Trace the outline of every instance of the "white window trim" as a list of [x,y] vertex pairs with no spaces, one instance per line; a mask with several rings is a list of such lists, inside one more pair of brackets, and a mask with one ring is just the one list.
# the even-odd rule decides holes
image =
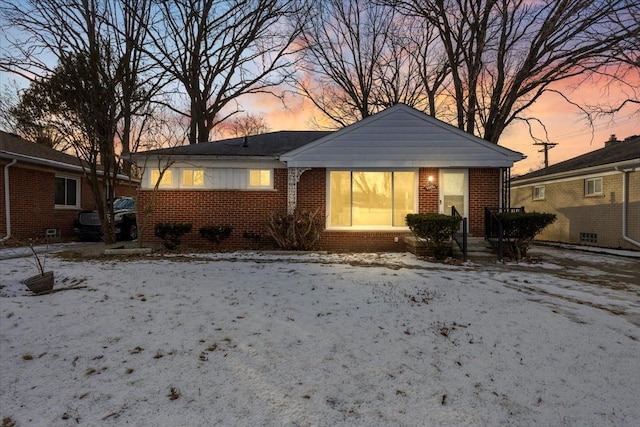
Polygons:
[[[591,178],[588,178],[584,179],[584,196],[587,197],[591,197],[602,196],[604,191],[604,182],[602,177],[595,177]],[[594,182],[594,192],[592,193],[588,193],[588,183],[590,182]],[[595,182],[599,180],[600,182],[600,190],[599,192],[595,192]]]
[[[175,182],[174,173],[175,169],[171,168],[167,168],[164,173],[162,179],[165,179],[168,172],[171,176],[171,182],[168,184],[162,184],[162,181],[158,186],[159,189],[170,189],[174,188],[174,180]],[[156,184],[156,179],[154,179],[154,172],[160,174],[161,170],[156,168],[150,168],[149,173],[148,184],[150,189],[154,189]]]
[[[182,168],[180,173],[181,187],[191,189],[202,189],[206,188],[206,174],[204,168]],[[184,183],[184,173],[190,171],[192,175],[192,181],[193,179],[194,172],[202,171],[203,175],[203,181],[202,185],[195,184],[189,185]]]
[[54,208],[62,210],[66,209],[71,210],[77,210],[81,208],[81,186],[82,182],[80,178],[76,176],[64,175],[60,175],[56,174],[54,179],[61,178],[68,180],[72,180],[76,181],[76,205],[69,205],[65,204],[63,205],[59,204],[55,204],[55,193],[54,196]]
[[[536,201],[541,200],[545,200],[546,198],[546,189],[544,185],[534,185],[532,191],[532,200]],[[540,198],[540,196],[536,197],[536,189],[540,189],[541,187],[543,194]]]
[[[326,213],[331,212],[330,182],[330,173],[334,171],[351,172],[414,172],[414,207],[419,211],[419,169],[413,168],[395,168],[391,169],[385,168],[354,168],[350,169],[344,168],[327,168],[326,173],[325,182],[326,188],[325,192],[326,196]],[[409,227],[405,225],[403,226],[334,226],[330,225],[330,217],[328,213],[325,222],[325,230],[332,231],[356,232],[369,231],[408,231]]]
[[[246,174],[247,172],[246,190],[274,190],[274,169],[270,168],[248,168]],[[269,183],[267,186],[252,186],[250,176],[252,171],[269,171],[270,174]]]

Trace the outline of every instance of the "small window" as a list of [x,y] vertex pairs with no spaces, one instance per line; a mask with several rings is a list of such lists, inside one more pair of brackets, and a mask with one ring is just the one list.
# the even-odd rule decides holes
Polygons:
[[79,208],[79,202],[80,198],[79,193],[80,190],[79,179],[75,178],[59,177],[55,177],[54,202],[56,207],[62,207]]
[[583,243],[597,243],[597,234],[595,233],[580,233],[580,242]]
[[545,198],[545,186],[541,185],[543,186],[534,186],[533,189],[533,200],[544,200]]
[[585,196],[600,195],[602,194],[602,178],[590,178],[585,180]]
[[249,171],[249,188],[272,188],[272,170],[267,169],[256,170],[258,169],[253,169]]
[[183,186],[196,187],[200,187],[204,186],[204,170],[184,169],[183,172],[183,178],[182,182]]
[[[169,170],[165,170],[160,181],[159,186],[163,187],[164,186],[170,186],[172,183],[172,170],[168,169]],[[150,183],[151,187],[155,187],[156,184],[160,178],[160,170],[151,170],[151,181]]]

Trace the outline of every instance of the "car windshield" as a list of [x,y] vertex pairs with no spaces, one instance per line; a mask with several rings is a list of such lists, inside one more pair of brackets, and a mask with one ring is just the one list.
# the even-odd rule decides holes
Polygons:
[[114,210],[124,210],[128,209],[130,210],[134,209],[134,200],[132,199],[120,198],[122,199],[116,199],[114,202]]

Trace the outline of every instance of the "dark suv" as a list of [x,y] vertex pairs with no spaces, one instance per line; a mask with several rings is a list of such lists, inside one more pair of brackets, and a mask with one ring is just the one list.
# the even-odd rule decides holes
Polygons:
[[[115,199],[113,204],[114,210],[115,232],[118,240],[133,240],[137,239],[137,229],[135,203],[135,199],[128,197],[123,197]],[[99,215],[97,211],[81,211],[74,222],[74,234],[82,238],[87,238],[100,239],[103,234]]]

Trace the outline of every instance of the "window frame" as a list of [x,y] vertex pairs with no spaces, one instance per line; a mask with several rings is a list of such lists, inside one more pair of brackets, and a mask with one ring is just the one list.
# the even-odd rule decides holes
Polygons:
[[[545,185],[536,185],[532,187],[532,200],[536,201],[539,200],[545,200],[546,196],[546,192]],[[538,191],[538,194],[536,194],[536,190],[542,190],[541,193],[542,193],[540,196],[540,191]]]
[[[590,197],[599,196],[603,195],[603,177],[594,177],[592,178],[585,178],[584,183],[584,197]],[[593,192],[589,192],[589,183],[593,183]],[[596,192],[596,188],[598,181],[600,184],[600,190]]]
[[[171,188],[173,185],[173,168],[167,168],[164,173],[160,182],[157,188]],[[158,178],[160,173],[160,169],[154,169],[156,168],[150,170],[149,181],[149,186],[151,189],[155,188],[157,177],[154,177],[154,174],[158,173]],[[163,182],[166,178],[169,182]]]
[[[54,179],[54,208],[57,209],[76,209],[76,210],[81,208],[81,179],[78,177],[66,175],[61,175],[55,174]],[[64,179],[65,185],[65,203],[63,204],[56,203],[56,181],[59,179]],[[75,204],[71,204],[67,203],[68,190],[67,181],[74,181],[76,186],[75,191]]]
[[[182,186],[188,188],[205,188],[205,172],[203,168],[182,168],[181,180]],[[195,184],[195,173],[199,172],[202,173],[202,184]],[[190,173],[191,179],[192,184],[185,184],[185,173]]]
[[[395,215],[394,211],[395,199],[395,178],[394,174],[397,172],[411,172],[414,174],[413,179],[413,188],[414,192],[413,203],[413,213],[419,212],[419,169],[415,168],[395,168],[391,169],[385,168],[380,169],[374,168],[359,168],[349,169],[341,168],[329,169],[326,170],[326,204],[325,208],[327,212],[325,226],[327,230],[340,231],[382,231],[386,230],[395,231],[401,231],[410,230],[406,224],[402,225],[393,225]],[[331,225],[331,172],[349,172],[351,186],[350,195],[350,223],[353,224],[353,172],[384,172],[391,173],[392,177],[391,196],[392,205],[390,214],[391,220],[391,224],[387,225],[351,225],[347,226],[341,225]]]
[[[247,183],[246,188],[250,190],[270,190],[274,189],[274,169],[270,168],[247,168]],[[269,172],[269,183],[266,185],[251,185],[251,176],[252,172],[260,172],[262,175],[262,172]]]

